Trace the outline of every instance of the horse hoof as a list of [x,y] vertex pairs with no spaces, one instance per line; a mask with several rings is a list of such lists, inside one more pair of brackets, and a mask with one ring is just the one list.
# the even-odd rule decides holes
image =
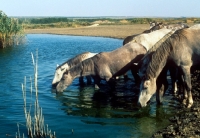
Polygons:
[[188,104],[187,108],[191,108],[192,104]]
[[187,99],[184,99],[182,103],[185,105],[187,105]]
[[94,86],[95,90],[99,90],[100,89],[98,85],[94,84],[96,85]]

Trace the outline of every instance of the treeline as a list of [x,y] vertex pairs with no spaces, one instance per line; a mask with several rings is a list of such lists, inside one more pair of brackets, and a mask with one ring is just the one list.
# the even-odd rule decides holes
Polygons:
[[23,29],[21,25],[21,24],[18,23],[18,19],[14,18],[10,18],[2,11],[0,11],[0,48],[5,48],[7,46],[18,45],[22,40],[24,36]]
[[19,23],[23,23],[38,24],[47,24],[52,23],[65,22],[69,22],[69,19],[64,17],[57,18],[51,17],[53,18],[48,17],[50,18],[19,18]]

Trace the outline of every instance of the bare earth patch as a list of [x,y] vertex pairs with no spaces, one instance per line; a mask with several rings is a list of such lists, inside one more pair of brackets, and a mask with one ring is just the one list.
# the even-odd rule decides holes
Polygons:
[[52,34],[69,35],[86,36],[96,36],[105,37],[118,38],[122,39],[130,35],[141,33],[145,30],[149,29],[149,24],[137,24],[133,25],[102,25],[86,27],[74,28],[58,28],[40,29],[33,29],[25,30],[26,33],[31,34]]

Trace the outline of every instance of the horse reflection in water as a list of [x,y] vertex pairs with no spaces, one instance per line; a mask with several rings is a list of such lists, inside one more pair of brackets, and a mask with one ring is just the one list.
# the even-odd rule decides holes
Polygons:
[[83,61],[70,69],[64,73],[62,78],[60,82],[58,84],[56,88],[57,92],[61,92],[69,86],[75,78],[83,76],[88,76],[92,75],[94,79],[95,87],[95,88],[99,88],[101,79],[103,79],[107,81],[113,89],[115,86],[115,78],[118,76],[122,75],[130,69],[133,64],[134,63],[139,61],[147,51],[145,47],[140,44],[136,43],[128,43],[127,45],[110,52],[102,52],[90,58]]
[[[59,66],[57,66],[54,77],[52,82],[52,86],[56,86],[59,81],[60,81],[62,77],[64,72],[68,70],[77,64],[81,62],[86,59],[90,58],[97,54],[98,53],[83,52],[85,53],[82,53],[68,60],[61,65]],[[91,81],[91,77],[89,76],[87,76],[87,82],[90,83]],[[82,85],[83,81],[83,77],[80,77],[79,80],[79,81]]]
[[169,61],[173,61],[174,65],[178,67],[180,73],[182,73],[183,77],[185,90],[183,104],[185,104],[189,109],[193,104],[193,100],[191,90],[191,76],[190,71],[191,67],[200,63],[200,26],[199,24],[189,28],[178,30],[173,34],[167,40],[162,43],[161,44],[157,50],[152,54],[152,57],[149,63],[146,71],[140,86],[140,94],[138,100],[139,105],[143,107],[147,105],[147,103],[155,92],[156,92],[156,80],[162,70],[167,63]]

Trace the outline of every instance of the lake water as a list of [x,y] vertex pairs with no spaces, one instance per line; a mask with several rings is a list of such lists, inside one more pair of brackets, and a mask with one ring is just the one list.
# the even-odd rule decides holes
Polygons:
[[[137,89],[134,83],[134,79],[124,82],[122,78],[117,81],[116,91],[111,93],[107,87],[105,82],[105,89],[95,90],[92,85],[87,85],[83,87],[79,87],[78,79],[75,79],[72,84],[62,93],[58,94],[54,93],[54,89],[52,89],[51,84],[54,75],[56,64],[60,64],[72,57],[86,51],[95,52],[110,51],[120,47],[122,44],[122,40],[109,38],[97,37],[69,36],[42,34],[27,34],[27,43],[23,45],[4,49],[0,49],[0,131],[0,138],[6,137],[6,134],[11,137],[15,137],[15,133],[18,131],[17,124],[19,122],[19,129],[21,134],[26,132],[21,85],[24,81],[24,76],[27,76],[27,86],[30,75],[33,78],[33,68],[31,56],[31,52],[35,53],[38,49],[38,79],[39,101],[41,107],[42,107],[45,120],[45,124],[47,124],[51,130],[56,132],[57,138],[70,137],[74,137],[79,138],[88,137],[107,137],[111,138],[122,137],[151,137],[152,134],[165,127],[169,124],[168,118],[174,114],[177,103],[173,101],[171,95],[167,94],[164,99],[164,104],[161,106],[156,106],[155,97],[153,97],[149,106],[145,108],[139,109],[136,107],[137,99]],[[30,96],[26,101],[31,101]]]

